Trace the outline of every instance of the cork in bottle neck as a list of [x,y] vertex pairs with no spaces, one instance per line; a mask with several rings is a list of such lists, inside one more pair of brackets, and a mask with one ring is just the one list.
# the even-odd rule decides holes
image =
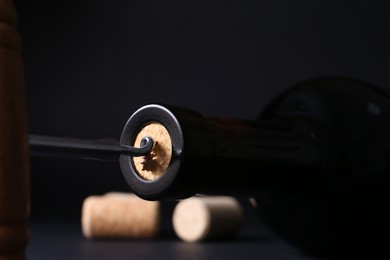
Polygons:
[[150,136],[154,141],[154,146],[152,150],[148,155],[140,157],[133,157],[133,163],[137,172],[139,176],[145,180],[150,181],[156,180],[162,176],[165,172],[168,167],[171,160],[172,154],[172,144],[170,136],[166,128],[162,124],[155,122],[151,122],[143,127],[138,133],[135,140],[134,146],[138,148],[141,144],[142,139],[146,136]]

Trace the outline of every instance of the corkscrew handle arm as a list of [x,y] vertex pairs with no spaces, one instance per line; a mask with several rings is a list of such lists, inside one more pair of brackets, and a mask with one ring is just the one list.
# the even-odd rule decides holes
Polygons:
[[140,147],[136,147],[125,145],[120,145],[118,141],[114,139],[104,139],[92,140],[73,138],[56,137],[36,135],[29,135],[30,154],[35,156],[62,157],[66,157],[101,160],[118,160],[119,155],[138,156],[143,156],[149,153],[152,149],[154,145],[152,137],[146,136],[142,139]]

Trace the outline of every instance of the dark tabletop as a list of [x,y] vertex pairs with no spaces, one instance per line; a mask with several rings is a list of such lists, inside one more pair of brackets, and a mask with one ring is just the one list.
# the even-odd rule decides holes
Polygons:
[[207,241],[199,243],[188,243],[180,241],[171,231],[167,230],[167,225],[159,238],[152,240],[91,240],[83,237],[81,231],[80,222],[73,219],[50,219],[41,218],[31,220],[30,225],[31,239],[28,248],[28,255],[29,259],[292,259],[290,260],[299,259],[321,259],[308,256],[279,239],[263,226],[262,223],[253,216],[248,216],[249,210],[246,208],[246,221],[238,237],[228,240],[223,240]]

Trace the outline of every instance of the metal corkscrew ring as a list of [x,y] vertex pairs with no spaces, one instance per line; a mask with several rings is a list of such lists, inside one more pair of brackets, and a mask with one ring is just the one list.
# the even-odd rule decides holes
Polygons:
[[183,153],[184,143],[182,130],[179,123],[173,113],[165,107],[158,105],[148,105],[139,109],[130,117],[123,130],[120,140],[120,146],[129,146],[138,145],[140,138],[146,135],[150,136],[154,141],[154,147],[150,153],[143,157],[133,157],[122,154],[119,159],[122,173],[131,190],[139,196],[148,200],[154,200],[168,191],[177,178],[188,178],[184,175],[180,176],[180,171],[183,161]]

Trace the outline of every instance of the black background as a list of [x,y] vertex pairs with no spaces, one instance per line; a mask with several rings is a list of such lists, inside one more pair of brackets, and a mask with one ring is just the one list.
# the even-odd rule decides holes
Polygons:
[[[119,137],[123,127],[130,115],[140,106],[154,102],[190,107],[206,115],[253,119],[281,92],[301,81],[327,76],[345,76],[363,80],[390,91],[390,64],[390,19],[388,13],[390,6],[389,1],[262,1],[94,1],[90,0],[50,1],[19,1],[15,2],[19,16],[19,27],[24,44],[23,52],[28,94],[29,133],[87,138]],[[77,225],[83,198],[91,194],[100,194],[113,190],[126,190],[118,165],[103,162],[59,159],[31,158],[32,237],[29,252],[31,258],[93,258],[97,254],[108,259],[115,250],[115,258],[128,255],[128,245],[96,244],[82,239]],[[246,225],[247,230],[257,229],[260,238],[248,241],[244,238],[223,248],[236,248],[231,257],[238,257],[242,249],[255,258],[274,259],[299,259],[298,254],[280,241],[261,241],[267,233],[245,204],[249,215]],[[169,258],[193,257],[198,258],[212,258],[221,253],[221,244],[192,247],[181,246],[179,256],[175,250],[167,252]],[[63,244],[76,246],[70,249],[64,245],[52,245],[53,250],[45,251],[44,243],[50,243],[57,227],[64,238],[58,238]],[[139,250],[156,250],[167,245],[160,242],[143,243]],[[166,203],[167,216],[173,203]],[[102,254],[102,248],[109,248]]]

